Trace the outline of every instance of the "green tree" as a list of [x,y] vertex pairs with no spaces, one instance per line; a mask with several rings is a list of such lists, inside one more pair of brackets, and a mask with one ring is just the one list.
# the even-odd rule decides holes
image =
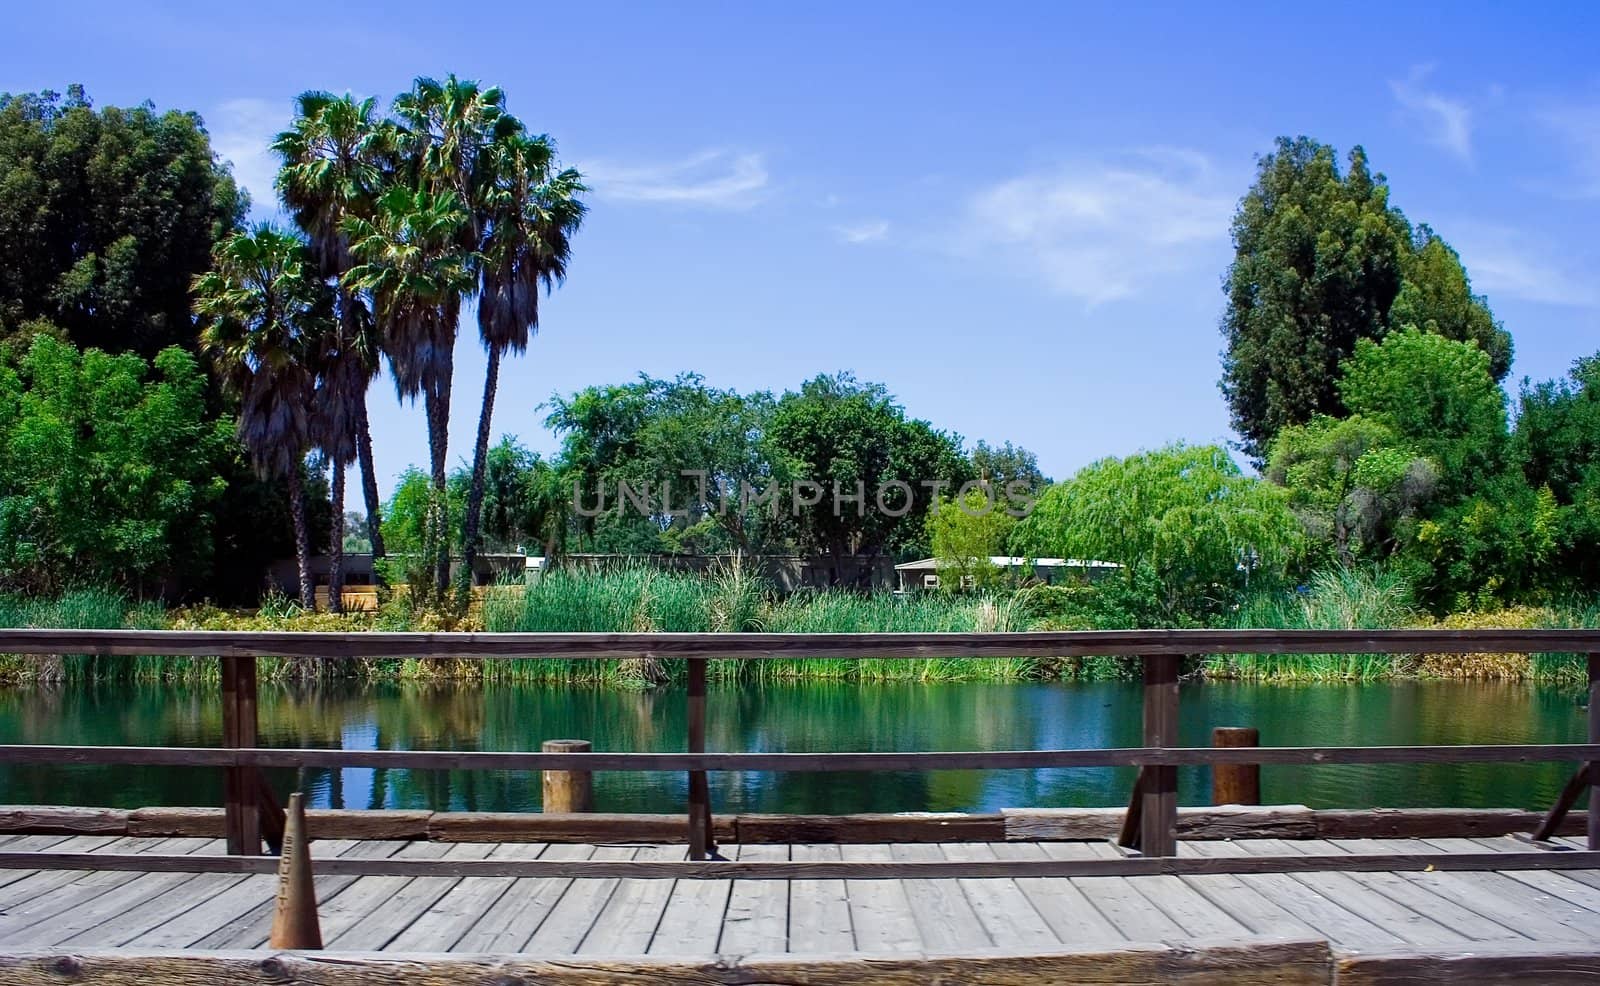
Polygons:
[[539,325],[539,290],[549,291],[565,278],[572,240],[586,212],[579,196],[587,190],[577,170],[557,168],[553,143],[548,138],[516,132],[498,137],[486,151],[485,177],[478,192],[483,222],[483,243],[478,255],[479,293],[477,313],[481,338],[488,354],[463,537],[463,569],[470,574],[478,545],[491,424],[501,360],[506,353],[521,354]]
[[991,445],[981,440],[975,444],[970,453],[973,472],[977,478],[988,481],[996,490],[1005,491],[1013,482],[1032,492],[1039,492],[1049,481],[1038,468],[1036,454],[1008,441],[1000,445]]
[[1436,334],[1410,329],[1390,334],[1382,343],[1360,339],[1337,387],[1349,411],[1388,427],[1399,441],[1408,444],[1439,466],[1441,493],[1454,497],[1479,485],[1500,469],[1507,439],[1506,396],[1492,376],[1490,356],[1474,344],[1452,341]]
[[971,478],[970,464],[963,454],[959,438],[933,428],[928,422],[908,418],[881,384],[861,383],[848,374],[818,376],[777,401],[768,432],[769,451],[777,471],[802,485],[791,497],[796,535],[802,547],[832,556],[837,572],[844,572],[843,559],[852,553],[871,556],[925,549],[926,513],[943,490],[957,490]]
[[211,510],[226,485],[219,474],[229,443],[226,428],[206,414],[206,379],[191,354],[172,346],[148,361],[131,354],[111,355],[95,349],[84,351],[48,335],[39,335],[14,368],[8,354],[0,353],[0,451],[8,465],[0,475],[0,580],[13,589],[56,594],[77,581],[119,584],[139,593],[161,589],[164,582],[207,566],[211,547]]
[[1176,445],[1119,459],[1104,458],[1045,491],[1032,513],[1018,525],[1011,539],[1013,551],[1034,556],[1056,556],[1117,562],[1130,589],[1148,580],[1159,587],[1158,612],[1169,625],[1209,617],[1235,601],[1254,572],[1269,577],[1283,575],[1299,559],[1303,539],[1284,490],[1244,474],[1222,447]]
[[1549,584],[1570,592],[1592,592],[1600,583],[1600,353],[1576,361],[1566,381],[1546,381],[1535,385],[1523,384],[1512,442],[1511,460],[1530,490],[1548,489],[1558,512],[1556,544],[1549,561]]
[[1402,213],[1390,205],[1387,181],[1370,170],[1364,150],[1356,146],[1342,175],[1331,147],[1303,138],[1280,138],[1274,151],[1260,159],[1255,183],[1241,200],[1231,228],[1236,255],[1226,274],[1227,303],[1221,326],[1226,343],[1221,384],[1245,452],[1264,461],[1274,437],[1285,426],[1304,423],[1317,413],[1341,417],[1346,410],[1337,386],[1341,363],[1354,353],[1358,339],[1378,339],[1408,325],[1480,346],[1490,355],[1491,372],[1497,380],[1509,370],[1511,343],[1480,297],[1474,296],[1456,253],[1425,226],[1415,233]]
[[202,321],[201,345],[225,385],[240,403],[238,434],[260,476],[283,481],[288,487],[300,580],[301,603],[309,609],[314,605],[314,587],[309,565],[310,549],[302,474],[305,456],[313,441],[312,407],[320,356],[335,325],[333,297],[304,244],[293,235],[265,224],[248,233],[237,233],[219,244],[212,269],[194,279],[195,311]]
[[94,108],[80,85],[70,87],[64,99],[59,93],[0,94],[0,339],[18,333],[25,324],[41,319],[58,327],[78,346],[153,357],[167,346],[196,348],[189,290],[191,278],[209,268],[213,245],[240,226],[248,201],[216,158],[200,118],[192,113],[156,111],[153,106]]
[[1005,552],[1008,537],[1018,520],[1006,511],[1005,500],[997,494],[974,489],[958,497],[941,498],[927,513],[928,539],[938,566],[941,588],[954,591],[969,583],[978,588],[989,588],[999,583],[1003,573],[990,559]]
[[1378,560],[1392,555],[1415,525],[1416,516],[1433,495],[1438,481],[1438,466],[1398,439],[1389,426],[1358,414],[1342,419],[1319,415],[1306,424],[1286,427],[1275,438],[1265,476],[1289,491],[1290,504],[1304,524],[1313,544],[1328,544],[1335,562],[1348,567],[1360,561]]

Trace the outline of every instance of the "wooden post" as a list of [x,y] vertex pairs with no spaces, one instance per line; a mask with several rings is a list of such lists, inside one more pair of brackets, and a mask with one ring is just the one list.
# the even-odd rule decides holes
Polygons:
[[[1143,658],[1144,695],[1143,716],[1143,745],[1152,748],[1176,746],[1179,720],[1179,670],[1181,658],[1177,655],[1150,655]],[[1177,768],[1171,765],[1155,765],[1144,768],[1141,798],[1141,817],[1140,852],[1146,856],[1169,857],[1176,855],[1177,791]]]
[[[1212,766],[1212,804],[1217,805],[1261,805],[1259,764],[1218,764]],[[1217,727],[1213,730],[1212,747],[1253,748],[1260,745],[1259,730],[1251,727]]]
[[[1587,660],[1587,667],[1589,684],[1588,705],[1588,743],[1600,743],[1600,653],[1589,653]],[[1600,777],[1595,776],[1596,768],[1591,767],[1587,822],[1587,845],[1590,850],[1600,849],[1600,791],[1594,784]]]
[[[592,772],[586,771],[544,770],[543,775],[543,811],[547,813],[593,812]],[[592,752],[592,743],[586,740],[547,740],[542,743],[542,753],[581,753]]]
[[[691,860],[703,860],[716,849],[712,836],[712,824],[708,782],[706,771],[690,771],[688,777],[689,856]],[[688,753],[705,753],[706,717],[706,659],[692,657],[688,662],[688,690],[687,703],[688,725]]]
[[[256,659],[252,656],[220,658],[222,681],[223,746],[235,749],[256,747],[258,741]],[[256,767],[225,767],[225,833],[229,855],[257,855],[261,853],[260,780]]]

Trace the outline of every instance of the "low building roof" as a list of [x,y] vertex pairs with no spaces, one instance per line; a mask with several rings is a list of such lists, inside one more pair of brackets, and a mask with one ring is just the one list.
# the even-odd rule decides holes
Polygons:
[[[1121,568],[1120,564],[1105,561],[1055,558],[1040,558],[1030,559],[1019,556],[989,556],[988,560],[991,565],[1000,568],[1032,567],[1037,568]],[[927,558],[896,565],[896,571],[932,571],[938,568],[938,558]]]

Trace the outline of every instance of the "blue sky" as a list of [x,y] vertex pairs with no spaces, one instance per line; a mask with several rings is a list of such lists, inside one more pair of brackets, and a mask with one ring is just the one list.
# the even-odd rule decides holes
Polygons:
[[[38,3],[10,11],[0,51],[0,90],[60,89],[80,80],[99,104],[139,102],[198,110],[239,177],[269,209],[271,166],[264,144],[288,119],[293,95],[312,87],[390,98],[419,74],[473,77],[505,87],[512,111],[558,140],[564,158],[591,175],[595,191],[567,284],[546,305],[535,345],[504,371],[494,427],[546,452],[555,446],[535,408],[554,391],[694,369],[716,386],[782,391],[819,372],[846,369],[887,384],[911,413],[968,438],[1022,443],[1058,478],[1097,458],[1169,442],[1230,440],[1226,409],[1217,390],[1221,275],[1229,259],[1228,220],[1260,154],[1281,134],[1308,134],[1344,150],[1359,142],[1390,180],[1395,204],[1451,241],[1517,343],[1513,378],[1554,376],[1600,345],[1600,61],[1600,7],[1589,5],[1290,6],[861,4],[458,6],[399,2],[293,9],[256,4],[172,5],[154,13],[123,4],[76,3],[71,18]],[[373,424],[382,483],[427,455],[420,408],[398,406],[386,384],[374,392]],[[469,319],[458,352],[451,460],[469,457],[484,360]]]

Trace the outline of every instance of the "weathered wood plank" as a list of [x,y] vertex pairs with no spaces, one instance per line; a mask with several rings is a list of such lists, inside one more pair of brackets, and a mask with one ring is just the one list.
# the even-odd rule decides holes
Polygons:
[[916,813],[877,813],[829,816],[789,814],[762,815],[746,814],[734,816],[729,840],[743,844],[864,843],[991,841],[1006,838],[1004,818],[1000,814]]
[[[959,880],[959,885],[977,916],[985,933],[996,947],[1022,949],[1054,947],[1062,942],[1015,880],[999,879]],[[948,844],[941,847],[946,858],[954,860],[997,858],[994,849],[986,843],[971,844]]]
[[[1542,813],[1509,809],[1406,808],[1375,808],[1362,810],[1317,810],[1313,812],[1316,824],[1315,837],[1327,839],[1488,837],[1532,832],[1543,819]],[[1584,826],[1584,820],[1575,816],[1567,818],[1559,830],[1564,833],[1581,834]]]
[[[1099,945],[1127,939],[1072,882],[1065,880],[1037,878],[1018,878],[1014,881],[1058,938],[1064,943],[1075,946]],[[998,843],[990,846],[998,859],[1047,859],[1043,846],[1035,843]]]
[[[574,879],[530,939],[523,950],[536,954],[568,954],[576,952],[614,892],[619,879]],[[632,847],[601,846],[594,849],[593,860],[632,860],[637,850]]]
[[[906,895],[923,942],[939,942],[940,947],[963,950],[991,947],[994,943],[958,880],[906,879],[904,883]],[[945,858],[940,847],[920,844],[891,845],[891,858],[902,861],[933,861]]]
[[[1177,830],[1179,839],[1311,838],[1318,834],[1315,812],[1302,805],[1253,806],[1230,806],[1179,808]],[[1004,838],[1011,841],[1106,839],[1116,838],[1125,810],[1118,808],[1085,809],[1003,809]]]
[[[571,880],[544,878],[518,878],[505,892],[467,931],[454,947],[461,952],[500,954],[520,952],[570,885]],[[497,858],[559,858],[588,859],[595,847],[583,845],[553,845],[546,847],[536,844],[522,843],[498,847],[493,855]]]
[[[275,909],[276,878],[274,874],[273,879],[274,894],[260,904],[228,920],[193,944],[202,949],[221,948],[255,948],[264,945],[268,939]],[[352,858],[384,858],[396,852],[407,843],[397,841],[357,841],[339,855]],[[314,882],[320,912],[332,900],[356,882],[355,876],[316,876]],[[314,861],[313,872],[320,863]]]
[[[789,948],[792,953],[818,955],[849,953],[854,947],[849,898],[845,880],[794,880],[789,883],[789,903],[790,913]],[[791,846],[791,858],[798,861],[842,860],[841,849],[836,845],[799,845]]]
[[649,946],[650,955],[681,956],[715,954],[732,885],[731,881],[709,880],[679,880],[672,885],[671,893]]
[[0,978],[17,986],[59,986],[64,975],[84,986],[195,986],[217,982],[317,986],[392,986],[396,983],[538,983],[542,986],[623,986],[647,982],[681,986],[768,983],[830,983],[845,986],[923,986],[928,983],[982,983],[991,986],[1039,986],[1067,982],[1096,986],[1127,982],[1255,986],[1325,986],[1331,979],[1331,955],[1321,941],[1252,940],[1240,942],[1185,942],[1174,944],[1128,944],[1112,949],[1060,949],[1021,954],[997,951],[964,955],[935,952],[904,956],[756,956],[740,959],[687,961],[641,958],[543,960],[538,958],[347,953],[282,953],[269,956],[237,952],[13,952],[0,958]]
[[[674,882],[624,879],[618,883],[576,950],[579,954],[646,954],[674,887]],[[634,858],[654,860],[682,860],[686,850],[676,846],[648,846],[637,849]]]
[[[924,947],[912,913],[904,884],[898,880],[870,881],[845,879],[845,885],[856,950],[862,952],[912,952]],[[846,863],[881,862],[891,859],[889,845],[846,845],[840,847],[841,860]]]
[[[787,881],[771,880],[737,880],[732,883],[723,918],[722,934],[717,949],[725,955],[772,954],[784,952],[788,947],[789,909],[789,886]],[[774,845],[741,845],[737,847],[737,859],[779,861],[789,859],[789,847]]]
[[1522,943],[1485,943],[1463,950],[1410,948],[1385,950],[1342,951],[1337,957],[1334,981],[1343,986],[1457,986],[1461,984],[1499,984],[1522,983],[1544,986],[1590,986],[1600,978],[1600,950],[1591,944]]
[[62,806],[2,806],[0,810],[0,832],[127,835],[129,811],[122,809]]
[[[567,814],[463,812],[442,812],[431,815],[426,838],[448,842],[526,842],[543,843],[566,842],[600,843],[621,842],[680,843],[687,841],[687,816],[681,815],[583,813]],[[717,838],[734,841],[734,830],[731,818],[717,818],[713,830]]]
[[[384,950],[411,952],[443,952],[451,950],[460,939],[490,908],[514,881],[508,877],[470,877],[462,879],[382,946]],[[462,843],[451,847],[449,855],[467,858],[487,858],[496,847],[490,844]]]

